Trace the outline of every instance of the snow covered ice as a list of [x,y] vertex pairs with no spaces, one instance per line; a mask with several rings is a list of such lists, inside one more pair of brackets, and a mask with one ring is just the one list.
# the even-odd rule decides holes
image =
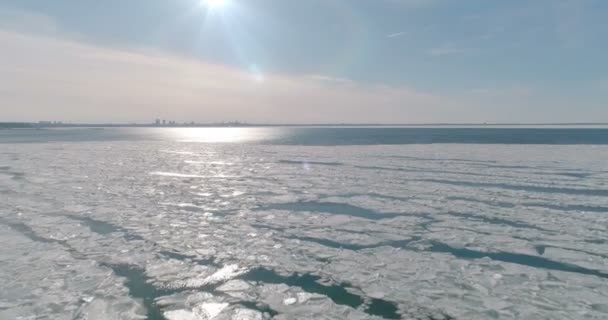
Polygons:
[[0,262],[0,319],[336,319],[607,319],[608,315],[608,147],[600,146],[435,144],[380,146],[303,146],[147,141],[136,142],[98,142],[3,144],[0,153]]

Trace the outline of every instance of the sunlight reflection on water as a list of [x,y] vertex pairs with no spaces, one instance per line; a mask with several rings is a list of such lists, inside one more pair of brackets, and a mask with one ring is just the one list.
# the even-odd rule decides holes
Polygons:
[[168,130],[167,134],[173,136],[171,137],[180,142],[222,143],[237,143],[258,141],[271,140],[278,137],[280,134],[280,130],[268,130],[268,128],[223,128],[177,128]]

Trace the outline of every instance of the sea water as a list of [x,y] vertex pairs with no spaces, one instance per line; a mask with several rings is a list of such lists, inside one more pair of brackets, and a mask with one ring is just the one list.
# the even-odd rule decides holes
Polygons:
[[525,319],[605,319],[608,314],[608,129],[462,128],[321,128],[85,128],[0,131],[0,319]]

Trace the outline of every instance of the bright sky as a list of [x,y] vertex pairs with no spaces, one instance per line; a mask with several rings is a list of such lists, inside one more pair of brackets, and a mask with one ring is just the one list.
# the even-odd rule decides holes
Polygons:
[[261,123],[345,123],[504,122],[608,122],[608,1],[600,0],[458,0],[207,0],[213,3],[196,0],[1,0],[0,5],[0,121],[151,122],[156,118],[180,121],[212,122],[234,120]]

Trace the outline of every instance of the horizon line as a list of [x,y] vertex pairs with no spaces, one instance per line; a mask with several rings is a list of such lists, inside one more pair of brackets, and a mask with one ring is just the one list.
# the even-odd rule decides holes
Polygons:
[[95,123],[79,122],[41,121],[35,122],[9,121],[0,121],[0,126],[5,125],[20,125],[36,127],[156,127],[160,128],[167,127],[223,127],[233,127],[237,126],[246,127],[262,127],[266,126],[273,127],[282,126],[286,127],[321,126],[559,126],[595,126],[608,125],[608,122],[532,122],[528,123],[524,122],[489,122],[451,123],[447,122],[429,123],[329,123],[253,123],[233,121],[229,122],[197,123],[196,122],[182,123],[177,122],[170,124],[142,123],[134,122],[103,122]]

